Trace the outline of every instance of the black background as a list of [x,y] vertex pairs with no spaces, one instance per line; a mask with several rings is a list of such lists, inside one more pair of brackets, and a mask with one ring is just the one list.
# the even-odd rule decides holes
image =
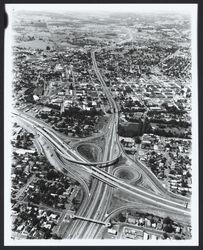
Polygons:
[[[201,126],[203,115],[203,102],[202,104],[203,96],[203,70],[202,66],[203,52],[202,48],[203,46],[203,1],[183,1],[138,1],[134,0],[128,1],[122,0],[118,1],[96,0],[83,1],[79,0],[61,0],[57,1],[45,0],[41,1],[37,0],[33,1],[26,0],[5,0],[7,1],[0,0],[0,110],[1,108],[0,117],[0,184],[0,248],[11,249],[40,249],[47,250],[49,249],[54,250],[59,248],[62,249],[73,249],[77,250],[82,249],[114,249],[118,250],[131,249],[144,249],[179,249],[183,250],[188,249],[196,249],[201,247],[202,245],[203,230],[202,207],[203,202],[202,195],[203,188],[202,184],[203,180],[203,168],[201,168],[202,158],[203,154],[201,154],[202,145],[203,139],[203,135],[202,131]],[[5,9],[3,5],[7,3],[25,3],[23,4],[30,3],[58,3],[56,4],[63,3],[121,3],[147,3],[161,3],[165,4],[170,3],[179,4],[189,3],[198,4],[198,72],[198,88],[199,130],[199,242],[200,247],[183,246],[176,247],[172,246],[163,247],[163,246],[146,247],[136,246],[136,240],[135,242],[135,246],[111,246],[113,247],[107,246],[49,246],[37,246],[33,247],[29,246],[4,246],[4,170],[5,172],[7,166],[4,167],[4,147],[4,116],[6,117],[6,113],[4,114],[4,85],[6,81],[4,83],[4,29],[7,24],[7,17],[5,14]],[[160,243],[161,246],[161,242],[156,242]],[[39,9],[40,11],[40,4]]]

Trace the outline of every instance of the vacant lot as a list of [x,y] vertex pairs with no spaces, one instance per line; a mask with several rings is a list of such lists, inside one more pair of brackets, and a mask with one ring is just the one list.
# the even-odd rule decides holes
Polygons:
[[31,41],[24,41],[20,42],[18,46],[28,49],[39,49],[46,50],[46,47],[49,46],[51,48],[53,48],[53,44],[49,42],[46,41],[46,42],[42,40],[35,40]]

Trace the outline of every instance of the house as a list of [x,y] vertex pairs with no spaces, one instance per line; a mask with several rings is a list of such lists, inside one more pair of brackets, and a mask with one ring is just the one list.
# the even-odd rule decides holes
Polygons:
[[181,229],[178,225],[175,230],[177,232],[175,233],[180,233],[181,231]]
[[145,232],[144,232],[143,236],[143,240],[148,240],[149,238],[149,234]]
[[141,146],[142,149],[149,148],[150,148],[152,143],[150,142],[152,141],[146,140],[144,141],[143,139]]
[[136,219],[133,217],[128,217],[127,222],[131,224],[135,224],[136,223]]
[[145,221],[144,218],[141,217],[139,220],[139,223],[142,225],[144,225]]
[[157,224],[155,222],[150,225],[154,228],[156,228]]
[[113,229],[114,228],[109,228],[108,231],[108,233],[115,235],[117,234],[117,230]]
[[145,220],[145,224],[147,227],[151,227],[151,221],[150,220],[146,218]]
[[157,240],[159,238],[155,235],[151,235],[151,239],[153,240]]

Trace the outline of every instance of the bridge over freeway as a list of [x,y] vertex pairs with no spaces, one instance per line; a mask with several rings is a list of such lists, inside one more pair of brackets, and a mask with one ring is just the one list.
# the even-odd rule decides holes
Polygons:
[[66,157],[67,160],[73,163],[87,166],[97,166],[103,168],[101,167],[106,167],[112,165],[118,161],[121,156],[121,152],[119,152],[118,156],[111,160],[103,162],[84,162],[73,160],[69,158]]
[[90,218],[80,216],[71,214],[70,217],[72,219],[78,219],[86,221],[95,223],[103,225],[108,228],[109,227],[111,226],[111,223],[107,222],[105,222],[98,220]]

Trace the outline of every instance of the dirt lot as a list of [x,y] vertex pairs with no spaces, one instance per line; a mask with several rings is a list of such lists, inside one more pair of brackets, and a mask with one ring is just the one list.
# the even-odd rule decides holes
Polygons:
[[28,48],[27,49],[31,48],[29,49],[39,49],[46,50],[47,45],[48,46],[51,47],[53,47],[53,44],[49,43],[51,42],[46,42],[42,40],[35,40],[31,41],[25,41],[19,42],[21,43],[17,46]]

